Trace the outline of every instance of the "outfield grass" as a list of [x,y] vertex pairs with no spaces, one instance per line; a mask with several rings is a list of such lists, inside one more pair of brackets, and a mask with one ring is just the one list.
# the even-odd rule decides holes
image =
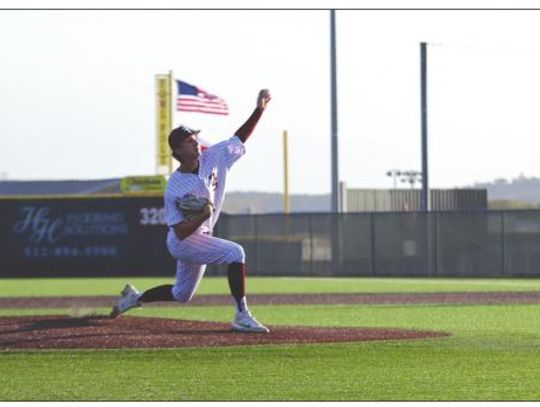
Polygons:
[[[383,305],[350,305],[254,306],[253,311],[259,319],[270,325],[287,325],[389,327],[441,330],[453,334],[449,337],[426,340],[373,342],[338,344],[149,350],[54,351],[23,351],[0,353],[2,380],[0,384],[0,400],[540,400],[540,305],[476,305],[387,304]],[[129,315],[228,321],[232,312],[232,307],[170,307],[134,309]],[[407,291],[411,283],[393,278],[392,292]],[[15,310],[3,309],[0,315],[31,313],[33,310]],[[373,289],[384,286],[384,281],[363,281]],[[275,279],[273,286],[281,284],[291,289],[289,279]],[[497,286],[498,280],[487,280],[484,286],[476,279],[484,289]],[[66,313],[67,309],[39,310],[45,314]],[[348,282],[339,278],[339,284],[349,287],[360,282],[356,280]],[[329,291],[336,290],[335,279],[328,279],[328,283]],[[441,287],[433,285],[431,291],[440,291]]]
[[[247,277],[247,287],[250,294],[296,293],[388,293],[411,292],[461,292],[484,291],[540,291],[540,279],[475,279],[469,278],[457,279],[429,278],[356,278],[266,277]],[[122,278],[65,278],[49,279],[43,278],[21,279],[0,279],[0,296],[4,297],[15,296],[44,296],[117,295],[126,282],[132,283],[141,291],[157,285],[173,283],[173,278],[154,278],[124,277]],[[225,294],[229,293],[226,278],[222,277],[205,277],[202,281],[197,293],[198,295],[215,294]]]

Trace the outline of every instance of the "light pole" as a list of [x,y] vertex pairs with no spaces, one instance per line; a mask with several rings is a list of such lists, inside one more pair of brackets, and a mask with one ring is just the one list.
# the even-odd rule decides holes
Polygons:
[[387,170],[386,175],[393,178],[393,188],[396,189],[397,187],[397,181],[398,177],[402,177],[399,180],[402,182],[406,182],[410,184],[412,190],[417,182],[422,182],[422,172],[413,170],[408,170],[404,171],[396,169],[392,169],[388,171]]
[[423,178],[422,177],[422,172],[413,170],[410,170],[401,172],[402,177],[404,178],[401,178],[401,182],[406,182],[410,184],[412,190],[413,189],[416,182],[422,182]]
[[402,174],[403,173],[399,170],[395,169],[390,169],[392,170],[387,171],[386,175],[393,178],[393,189],[395,190],[397,187],[397,177],[401,176]]
[[426,212],[430,210],[429,188],[428,177],[428,133],[427,110],[427,43],[421,41],[420,46],[420,66],[421,76],[420,80],[421,84],[421,143],[422,169],[422,174],[421,207],[421,211]]
[[336,50],[335,10],[330,10],[330,57],[331,91],[331,213],[339,213],[339,185],[338,162],[338,125],[337,102],[337,73]]

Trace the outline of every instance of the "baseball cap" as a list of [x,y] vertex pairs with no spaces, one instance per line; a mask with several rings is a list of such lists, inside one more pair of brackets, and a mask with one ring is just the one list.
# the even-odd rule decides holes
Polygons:
[[186,138],[192,135],[197,135],[201,130],[195,130],[190,128],[186,126],[181,125],[171,131],[168,138],[168,142],[171,150],[179,146],[180,143]]

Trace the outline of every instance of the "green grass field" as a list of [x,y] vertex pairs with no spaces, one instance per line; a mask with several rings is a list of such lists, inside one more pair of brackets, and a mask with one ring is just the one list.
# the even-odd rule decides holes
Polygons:
[[[21,351],[0,353],[2,380],[0,384],[0,401],[43,400],[279,400],[540,400],[540,305],[393,305],[343,305],[263,306],[251,307],[258,319],[270,325],[389,327],[440,330],[452,333],[449,337],[425,340],[279,346],[129,350],[71,351]],[[248,286],[249,293],[359,292],[535,291],[540,291],[540,280],[467,279],[373,279],[249,278]],[[0,280],[0,296],[47,295],[115,295],[127,279],[109,279],[13,280]],[[233,307],[171,307],[130,310],[130,315],[222,321],[230,321]],[[224,278],[204,278],[199,294],[227,294],[227,284]],[[2,309],[0,315],[67,313],[66,309],[26,310]],[[170,280],[156,279],[128,279],[141,289]]]
[[[434,278],[430,279],[422,278],[305,278],[283,277],[248,277],[247,284],[248,291],[253,294],[286,293],[360,293],[435,292],[507,291],[540,291],[540,279],[462,279]],[[127,281],[132,283],[138,288],[143,290],[156,285],[172,283],[173,278],[131,278],[73,278],[41,279],[37,278],[29,279],[0,279],[0,297],[14,296],[117,295]],[[215,294],[228,294],[226,279],[217,277],[204,277],[196,295]]]

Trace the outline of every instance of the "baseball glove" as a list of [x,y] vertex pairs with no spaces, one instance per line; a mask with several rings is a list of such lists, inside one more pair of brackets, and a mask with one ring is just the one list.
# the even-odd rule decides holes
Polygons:
[[180,199],[176,203],[178,208],[182,213],[187,220],[191,219],[202,213],[204,206],[211,202],[205,198],[200,198],[196,196],[191,194],[187,194]]

